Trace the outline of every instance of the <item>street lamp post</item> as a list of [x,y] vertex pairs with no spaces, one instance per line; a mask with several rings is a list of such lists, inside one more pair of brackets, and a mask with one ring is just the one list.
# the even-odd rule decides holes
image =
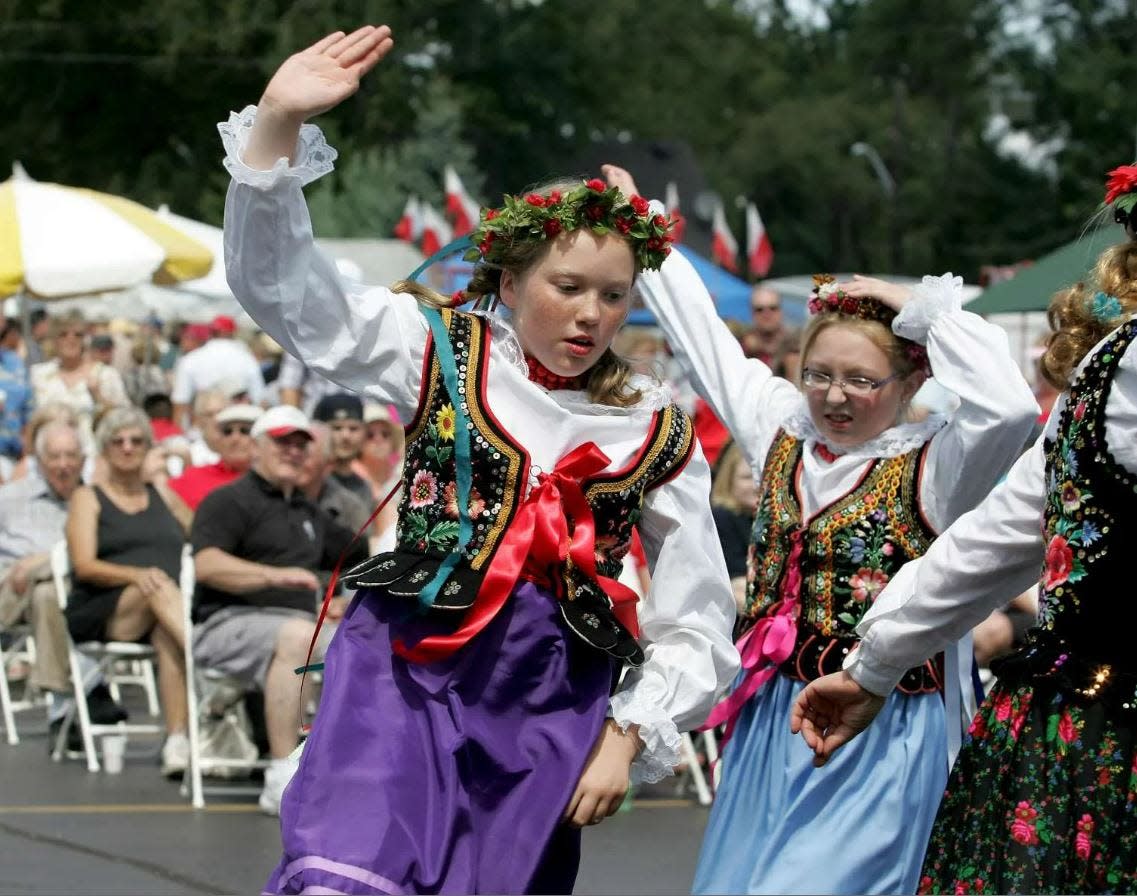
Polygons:
[[896,183],[880,155],[872,145],[859,140],[850,146],[850,155],[867,159],[873,169],[887,200],[888,220],[889,260],[894,273],[898,273],[901,266],[901,245],[899,221],[896,205]]

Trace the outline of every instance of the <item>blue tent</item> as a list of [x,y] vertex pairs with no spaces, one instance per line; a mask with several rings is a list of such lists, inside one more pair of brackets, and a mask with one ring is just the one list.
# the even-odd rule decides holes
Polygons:
[[[751,285],[708,260],[686,246],[680,245],[676,247],[694,266],[715,302],[721,318],[749,323],[751,319],[749,300]],[[455,255],[435,263],[420,274],[418,280],[447,295],[466,287],[474,266]],[[805,308],[801,302],[785,301],[783,296],[784,313],[787,322],[794,325],[801,324],[805,318]],[[637,308],[629,314],[628,323],[639,325],[653,325],[657,321],[647,309]]]

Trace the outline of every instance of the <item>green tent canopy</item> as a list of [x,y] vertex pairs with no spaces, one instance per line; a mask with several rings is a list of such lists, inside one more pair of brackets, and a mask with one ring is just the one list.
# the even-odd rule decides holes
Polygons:
[[992,285],[966,306],[968,310],[982,314],[1046,311],[1054,293],[1084,279],[1093,268],[1101,252],[1108,247],[1122,242],[1125,238],[1121,228],[1111,225],[1090,232],[1042,257],[1007,280]]

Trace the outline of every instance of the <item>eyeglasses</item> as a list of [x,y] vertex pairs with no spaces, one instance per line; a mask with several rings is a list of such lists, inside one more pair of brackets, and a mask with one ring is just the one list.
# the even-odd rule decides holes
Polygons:
[[141,446],[146,444],[146,439],[142,436],[118,436],[109,440],[109,443],[117,447],[124,447],[128,445],[135,447]]
[[251,425],[233,424],[225,424],[220,427],[220,431],[223,436],[229,436],[235,433],[239,433],[242,435],[250,435],[251,431]]
[[842,379],[835,379],[830,375],[806,368],[801,375],[802,385],[806,388],[817,391],[827,391],[835,384],[846,396],[859,397],[866,397],[883,386],[898,379],[901,374],[895,373],[885,378],[877,380],[866,377],[853,376]]

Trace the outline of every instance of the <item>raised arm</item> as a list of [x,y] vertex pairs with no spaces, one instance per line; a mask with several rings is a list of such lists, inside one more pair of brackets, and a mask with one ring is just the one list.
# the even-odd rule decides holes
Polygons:
[[225,165],[233,177],[225,204],[225,252],[227,276],[234,294],[255,321],[291,354],[303,360],[308,367],[345,387],[396,406],[409,419],[415,407],[427,328],[413,298],[381,288],[353,292],[343,283],[333,263],[316,248],[302,187],[331,170],[336,155],[315,125],[303,124],[306,119],[332,107],[355,92],[361,78],[391,48],[390,29],[369,26],[350,35],[334,34],[286,60],[270,81],[257,109],[251,106],[219,126],[226,152]]
[[941,532],[962,514],[976,506],[1021,455],[1040,408],[1010,351],[1004,330],[961,308],[962,279],[947,273],[939,277],[926,276],[913,289],[869,278],[858,278],[842,287],[851,295],[874,295],[900,311],[891,326],[896,334],[926,346],[933,377],[961,401],[945,427],[933,439],[921,485],[921,503],[931,525]]
[[698,727],[739,669],[739,657],[731,639],[735,605],[709,505],[710,470],[698,448],[681,474],[648,494],[639,527],[651,570],[652,587],[641,606],[639,617],[646,658],[642,667],[629,670],[611,701],[610,715],[621,728],[636,726],[644,747],[632,768],[632,781],[653,781],[670,774],[679,759],[680,733]]
[[[644,271],[636,281],[645,304],[653,313],[664,332],[671,349],[691,379],[692,385],[734,437],[753,468],[761,465],[774,435],[791,408],[801,401],[796,385],[773,374],[769,367],[759,360],[746,358],[740,344],[717,313],[713,300],[697,272],[680,252],[673,250],[659,271]],[[617,166],[606,165],[602,168],[610,183],[629,195],[637,193],[631,174]]]

